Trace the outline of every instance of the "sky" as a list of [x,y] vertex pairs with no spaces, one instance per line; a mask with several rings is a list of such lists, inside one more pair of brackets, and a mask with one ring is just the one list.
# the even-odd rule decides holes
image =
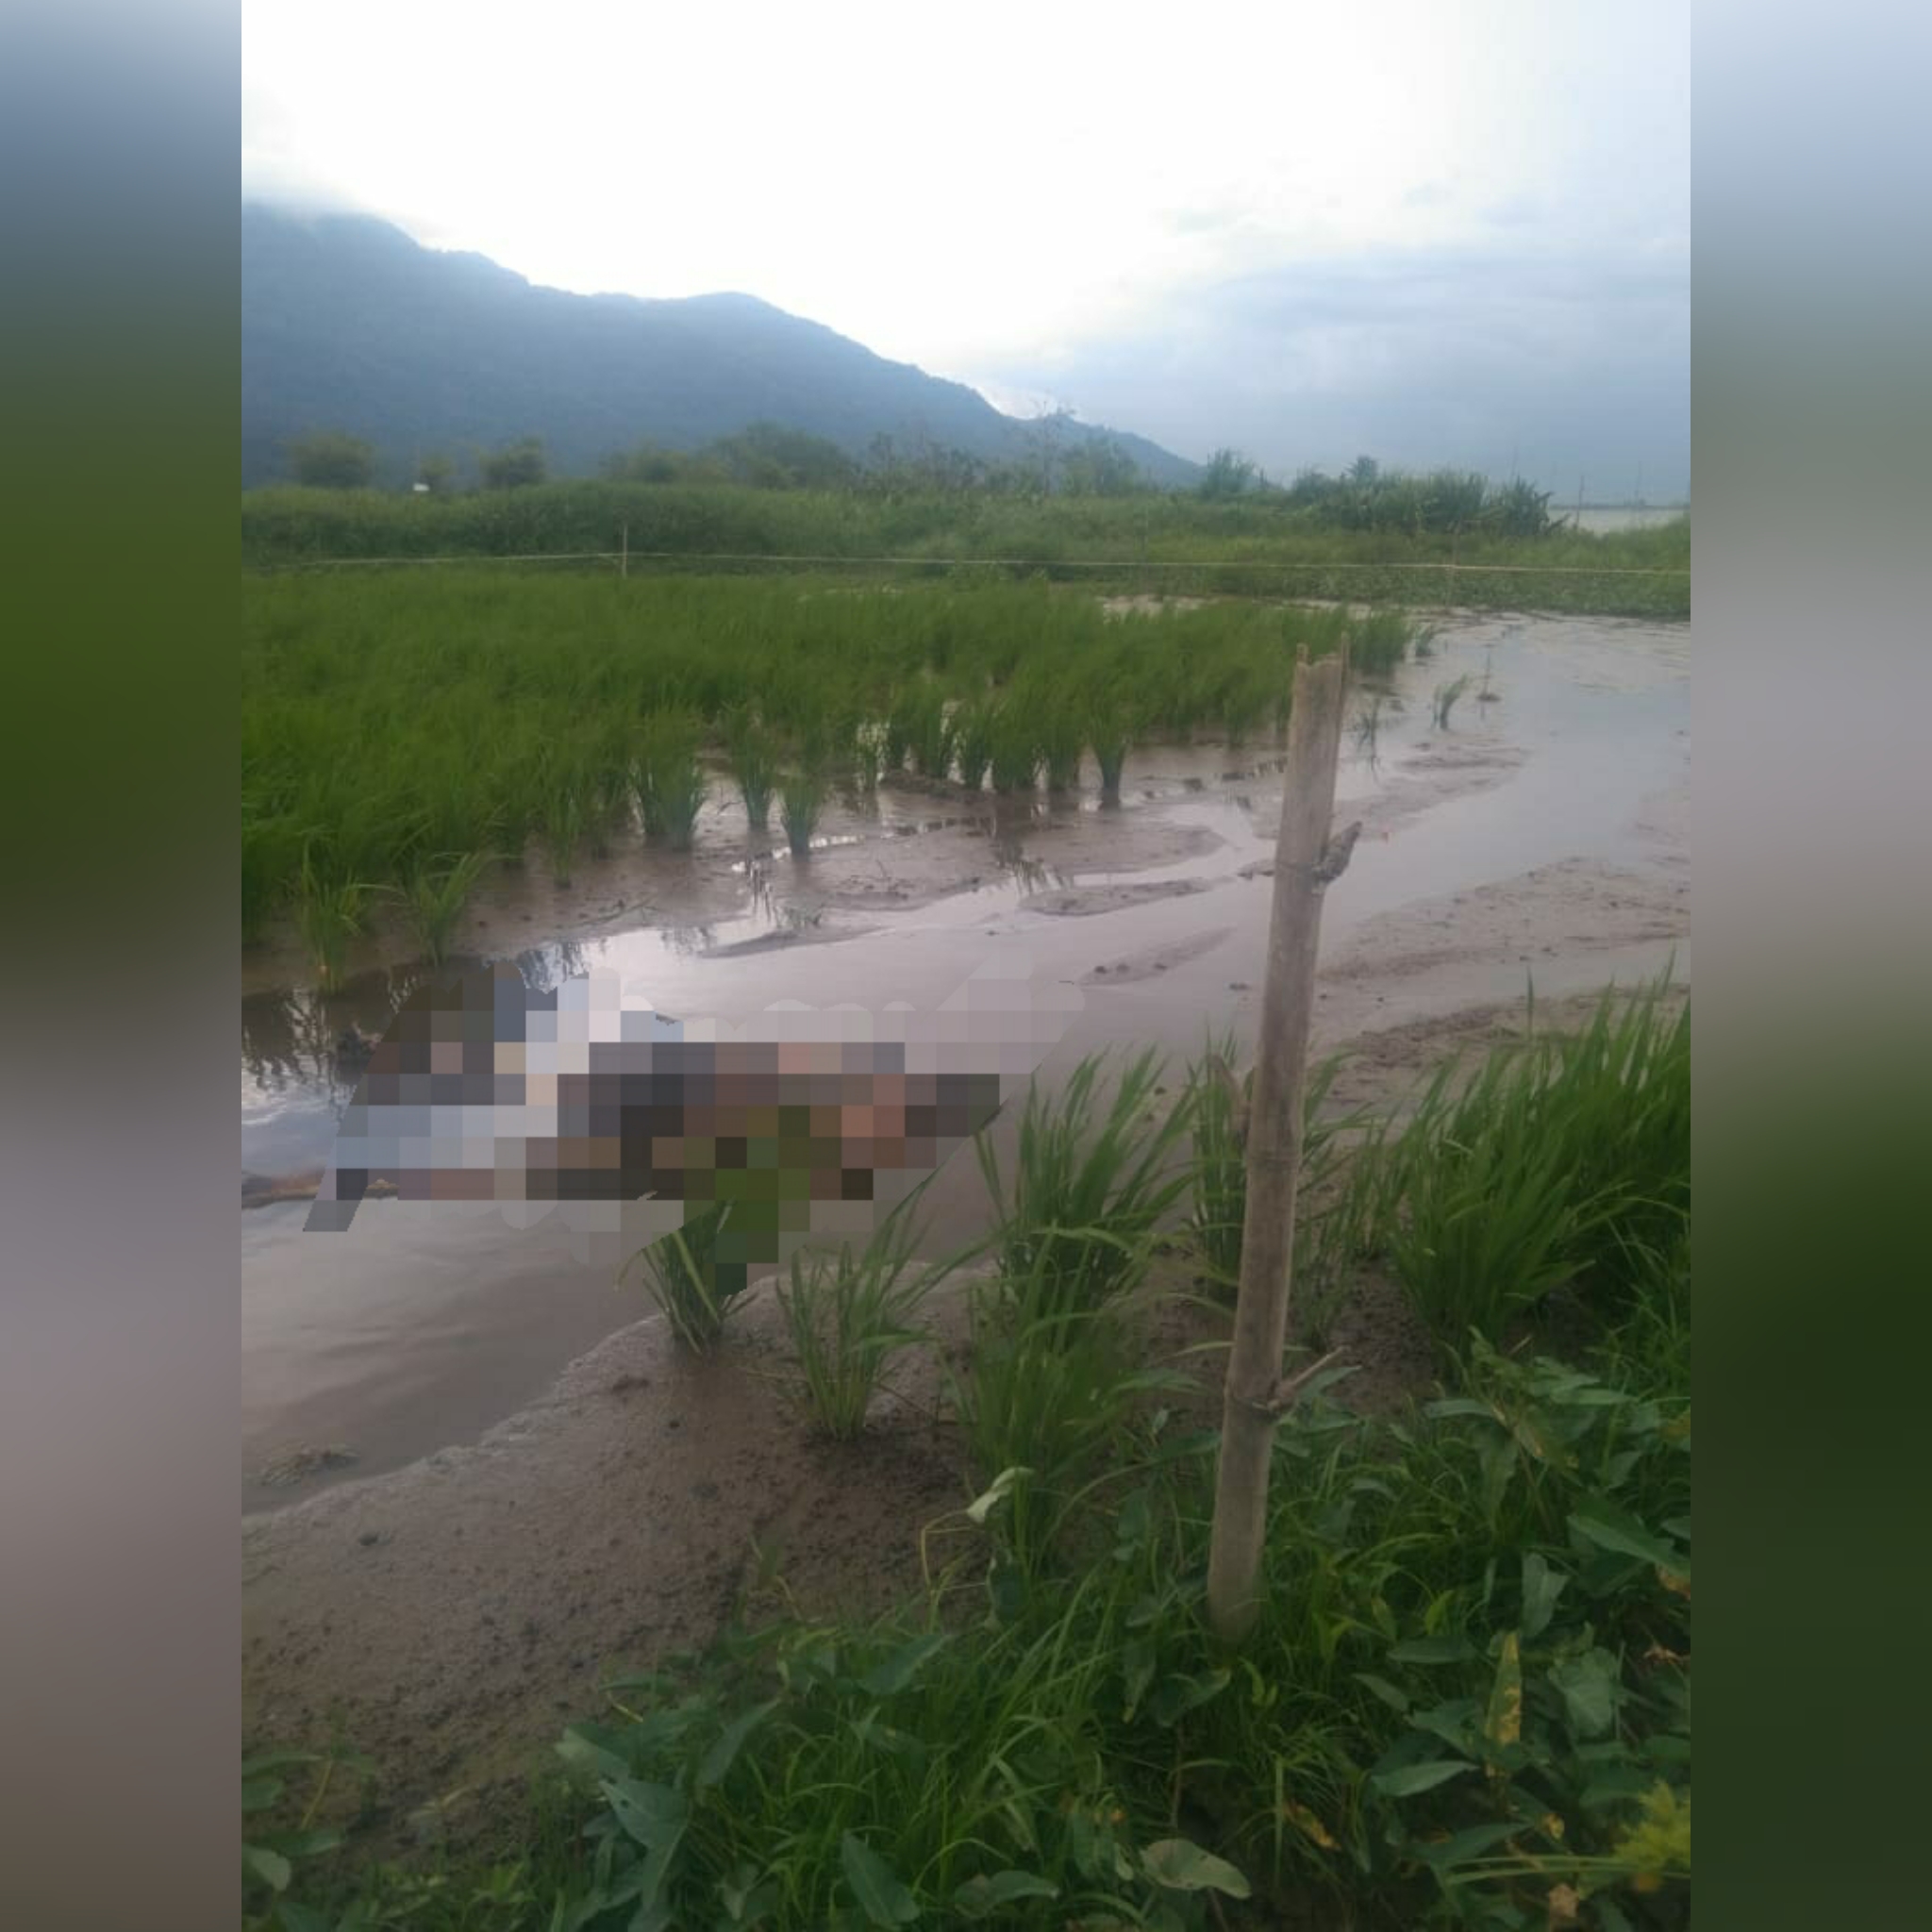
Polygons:
[[419,0],[242,0],[242,193],[252,197],[382,215],[428,246],[477,251],[543,285],[651,297],[742,291],[981,392],[1014,414],[1062,407],[1198,458],[1233,446],[1279,477],[1372,454],[1387,467],[1446,465],[1529,477],[1563,499],[1688,495],[1690,465],[1690,31],[1688,0],[1623,0],[1614,8],[1511,0],[1375,0],[1353,9],[1274,0],[1029,4],[750,5],[552,0],[544,8]]

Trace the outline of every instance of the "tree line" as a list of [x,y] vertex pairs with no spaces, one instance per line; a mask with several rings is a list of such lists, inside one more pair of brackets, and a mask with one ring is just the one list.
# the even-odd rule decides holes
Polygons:
[[[1015,456],[996,462],[925,437],[874,436],[861,460],[825,438],[775,423],[760,421],[694,450],[675,450],[646,440],[605,458],[599,472],[607,481],[838,491],[890,498],[981,496],[1036,500],[1043,496],[1115,497],[1191,494],[1204,501],[1277,505],[1317,525],[1345,530],[1539,537],[1561,525],[1550,511],[1551,494],[1518,477],[1499,486],[1478,473],[1441,468],[1422,475],[1386,468],[1365,455],[1338,475],[1307,467],[1286,485],[1274,481],[1240,450],[1215,449],[1190,491],[1162,491],[1118,439],[1076,437],[1071,413],[1063,410],[1035,421]],[[379,473],[379,452],[364,439],[335,431],[314,431],[286,445],[294,482],[330,491],[374,489]],[[475,455],[476,488],[508,491],[542,484],[551,475],[541,438],[527,436]],[[410,471],[413,491],[445,495],[457,488],[457,461],[441,452],[417,457]]]

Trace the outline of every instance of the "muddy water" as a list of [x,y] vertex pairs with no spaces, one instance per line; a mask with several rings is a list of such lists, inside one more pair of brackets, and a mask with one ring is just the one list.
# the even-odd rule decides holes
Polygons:
[[[534,978],[611,968],[641,985],[663,1013],[744,1024],[776,1000],[935,1007],[982,960],[1023,954],[1036,976],[1078,984],[1085,1008],[1041,1069],[1049,1078],[1098,1046],[1157,1043],[1183,1057],[1211,1024],[1251,1038],[1264,959],[1269,861],[1280,801],[1279,751],[1263,745],[1150,747],[1129,761],[1123,809],[1098,811],[1091,797],[1016,814],[909,790],[883,792],[876,813],[831,815],[809,859],[749,856],[742,817],[714,807],[691,860],[619,854],[561,894],[533,874],[515,876],[479,906],[465,942],[477,958],[515,955]],[[1561,994],[1676,964],[1687,973],[1689,632],[1600,620],[1451,617],[1430,660],[1403,667],[1374,734],[1345,739],[1338,819],[1365,824],[1353,864],[1324,910],[1318,1045],[1523,993]],[[247,1475],[289,1444],[343,1445],[357,1457],[338,1476],[369,1475],[475,1436],[541,1393],[565,1363],[643,1311],[640,1291],[573,1260],[561,1227],[511,1231],[491,1207],[371,1204],[345,1236],[306,1237],[295,1199],[242,1213],[243,1503],[269,1507],[332,1479],[271,1490]],[[321,1168],[357,1072],[338,1042],[350,1025],[379,1033],[409,974],[375,967],[332,999],[277,984],[273,955],[242,1006],[242,1168],[253,1176],[295,1176]],[[935,1251],[976,1230],[984,1191],[968,1149],[944,1169],[929,1194]],[[1465,672],[1473,680],[1443,731],[1430,718],[1433,691]]]

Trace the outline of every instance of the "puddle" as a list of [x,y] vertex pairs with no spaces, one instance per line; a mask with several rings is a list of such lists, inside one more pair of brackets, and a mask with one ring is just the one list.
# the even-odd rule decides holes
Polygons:
[[[806,859],[747,839],[741,809],[711,807],[691,858],[620,851],[560,891],[534,866],[493,884],[465,938],[466,959],[511,957],[535,985],[607,968],[637,981],[662,1013],[747,1024],[776,1000],[936,1008],[982,961],[1024,953],[1037,977],[1080,984],[1086,1008],[1041,1070],[1051,1080],[1096,1047],[1158,1044],[1178,1060],[1228,1024],[1251,1040],[1261,983],[1282,773],[1278,745],[1145,746],[1129,759],[1124,807],[1100,810],[1095,796],[1024,803],[891,789],[864,812],[836,805]],[[1317,1050],[1362,1031],[1522,994],[1526,969],[1554,992],[1687,960],[1689,630],[1630,622],[1465,615],[1444,620],[1431,659],[1405,667],[1388,687],[1373,733],[1344,732],[1337,823],[1364,823],[1352,865],[1324,908]],[[346,1443],[358,1479],[468,1440],[536,1396],[582,1351],[648,1310],[641,1291],[574,1261],[558,1226],[512,1231],[495,1212],[373,1202],[345,1237],[302,1236],[305,1203],[293,1198],[242,1213],[243,1470],[295,1443]],[[367,1051],[423,969],[373,964],[334,996],[277,984],[275,955],[251,960],[242,1012],[242,1166],[260,1183],[321,1169]],[[970,1150],[951,1161],[929,1191],[934,1252],[976,1233],[985,1197]],[[1432,694],[1464,673],[1473,680],[1444,732],[1433,725]],[[247,1507],[273,1507],[341,1478],[324,1471],[293,1491],[243,1485]],[[1486,668],[1495,702],[1474,701]]]

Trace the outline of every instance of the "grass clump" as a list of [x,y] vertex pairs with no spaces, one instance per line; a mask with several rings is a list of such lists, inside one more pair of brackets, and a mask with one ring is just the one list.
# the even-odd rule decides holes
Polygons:
[[[1191,1203],[1188,1223],[1210,1286],[1224,1300],[1233,1301],[1239,1287],[1246,1206],[1246,1142],[1255,1073],[1236,1074],[1232,1037],[1225,1035],[1210,1041],[1189,1074],[1192,1148],[1189,1170]],[[1338,1215],[1348,1208],[1348,1195],[1336,1183],[1351,1158],[1354,1141],[1371,1124],[1362,1110],[1326,1119],[1327,1101],[1342,1061],[1333,1056],[1309,1070],[1305,1083],[1295,1237],[1293,1305],[1300,1331],[1322,1339],[1358,1237]]]
[[950,775],[954,756],[956,725],[943,689],[936,683],[923,678],[905,689],[896,704],[887,731],[888,746],[900,745],[915,773],[929,779],[943,780]]
[[1577,1034],[1537,1036],[1492,1055],[1467,1080],[1453,1060],[1434,1074],[1406,1124],[1357,1157],[1353,1208],[1361,1245],[1383,1251],[1408,1298],[1445,1352],[1462,1346],[1472,1331],[1495,1343],[1558,1288],[1572,1287],[1602,1314],[1624,1310],[1680,1249],[1690,1208],[1690,1023],[1688,1003],[1673,1016],[1666,1012],[1668,975],[1633,994],[1606,992]]
[[732,715],[727,729],[727,742],[735,779],[745,808],[749,830],[756,836],[765,832],[776,785],[776,754],[772,736],[756,716],[741,709]]
[[620,1283],[632,1264],[641,1259],[647,1291],[681,1345],[697,1355],[710,1351],[723,1336],[730,1306],[748,1287],[748,1267],[721,1257],[722,1241],[733,1204],[726,1202],[687,1214],[682,1226],[639,1251],[619,1274]]
[[674,851],[689,851],[692,845],[696,822],[708,793],[707,782],[697,756],[698,732],[691,718],[677,713],[658,713],[648,720],[632,776],[645,839]]
[[826,789],[822,774],[814,768],[793,771],[782,781],[781,816],[791,852],[800,858],[808,857],[812,841],[826,797]]
[[370,888],[364,883],[341,877],[311,854],[303,855],[296,896],[296,922],[318,984],[325,991],[339,987],[349,943],[365,930]]
[[441,966],[448,956],[449,942],[488,861],[483,854],[450,855],[417,871],[398,894],[409,930],[430,965]]
[[1058,795],[1077,791],[1088,735],[1078,701],[1070,693],[1056,691],[1045,694],[1035,714],[1035,728],[1049,791]]
[[1041,1318],[1099,1308],[1131,1290],[1144,1274],[1155,1228],[1186,1191],[1189,1176],[1174,1157],[1190,1124],[1190,1102],[1186,1096],[1161,1115],[1154,1108],[1164,1062],[1150,1049],[1128,1060],[1103,1113],[1097,1086],[1107,1057],[1091,1055],[1074,1068],[1058,1096],[1048,1099],[1037,1084],[1030,1091],[1020,1120],[1010,1190],[988,1133],[974,1141],[981,1171],[999,1217],[992,1242],[1006,1281],[1027,1284]]
[[806,1402],[818,1428],[832,1440],[848,1441],[862,1433],[870,1405],[891,1359],[921,1340],[924,1332],[912,1320],[934,1277],[929,1271],[914,1270],[915,1232],[904,1203],[887,1217],[863,1249],[843,1242],[837,1253],[797,1253],[791,1257],[790,1285],[776,1291],[793,1344]]
[[573,884],[576,856],[584,841],[591,814],[586,806],[585,790],[579,781],[562,777],[554,782],[541,810],[541,831],[555,885],[563,889]]
[[993,791],[1005,796],[1035,791],[1042,761],[1042,752],[1035,726],[1021,703],[1009,696],[999,702],[990,722],[989,768]]
[[959,783],[968,792],[981,791],[992,762],[994,737],[993,706],[982,695],[962,701],[955,720],[955,757]]

